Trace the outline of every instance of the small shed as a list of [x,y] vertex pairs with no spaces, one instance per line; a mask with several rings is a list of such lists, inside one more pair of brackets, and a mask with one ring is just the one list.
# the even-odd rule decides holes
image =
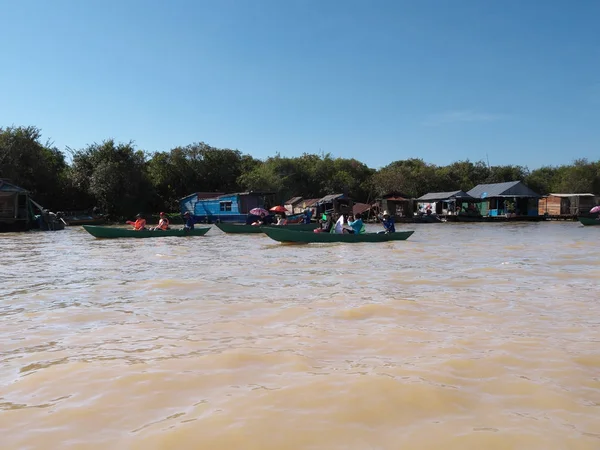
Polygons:
[[31,229],[33,223],[33,219],[29,201],[29,192],[25,189],[11,183],[8,180],[0,179],[0,231],[25,231]]
[[480,208],[481,215],[495,217],[504,215],[512,217],[525,216],[538,216],[540,195],[532,190],[521,181],[513,181],[509,182],[488,184],[480,184],[466,193],[477,199],[481,199]]
[[540,199],[539,206],[539,215],[546,215],[555,216],[566,215],[575,216],[589,213],[589,211],[596,203],[594,194],[588,193],[552,193]]
[[400,217],[412,217],[414,214],[413,201],[407,196],[399,192],[389,192],[381,197],[378,201],[381,212],[386,211],[393,217],[399,218]]
[[294,197],[284,202],[284,206],[288,211],[290,214],[294,214],[303,212],[303,209],[302,211],[300,210],[302,199],[302,197]]
[[420,210],[425,210],[429,209],[436,214],[456,214],[464,208],[464,210],[471,208],[473,204],[480,201],[462,190],[457,191],[443,192],[428,193],[416,199]]

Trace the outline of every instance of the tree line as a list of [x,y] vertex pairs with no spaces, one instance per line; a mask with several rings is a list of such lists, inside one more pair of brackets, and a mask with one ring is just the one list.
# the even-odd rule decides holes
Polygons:
[[590,192],[600,196],[600,161],[576,160],[570,165],[546,166],[531,171],[526,167],[518,165],[489,166],[482,161],[458,161],[446,166],[431,164],[417,158],[395,161],[377,171],[356,159],[336,158],[329,154],[304,154],[298,157],[283,157],[278,154],[262,161],[237,150],[214,148],[202,142],[151,154],[136,148],[133,142],[121,143],[110,139],[63,153],[50,142],[42,142],[41,130],[33,126],[0,128],[0,177],[29,190],[37,202],[54,211],[85,210],[96,206],[114,218],[126,217],[140,211],[178,211],[180,198],[194,192],[272,191],[276,193],[277,201],[282,202],[291,197],[317,198],[334,193],[346,193],[357,202],[370,202],[391,191],[415,198],[428,192],[467,191],[478,184],[522,180],[537,193],[546,194],[551,192],[574,193]]

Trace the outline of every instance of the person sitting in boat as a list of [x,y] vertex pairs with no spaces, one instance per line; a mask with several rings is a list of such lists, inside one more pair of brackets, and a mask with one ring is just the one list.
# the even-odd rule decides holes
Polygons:
[[154,230],[161,230],[165,231],[169,229],[169,221],[164,212],[160,212],[160,217],[158,225]]
[[276,225],[280,226],[281,225],[287,225],[287,220],[286,215],[285,213],[281,213],[280,217]]
[[269,215],[264,214],[266,213],[261,213],[261,215],[259,219],[252,222],[251,225],[256,226],[267,225],[272,224],[272,217]]
[[184,214],[184,227],[183,229],[187,231],[195,229],[194,228],[194,220],[188,210]]
[[348,221],[348,225],[352,228],[348,229],[344,229],[345,232],[352,234],[361,234],[365,233],[365,226],[362,220],[362,218],[361,214],[356,214],[354,217],[355,221]]
[[382,224],[385,230],[379,233],[394,233],[395,231],[395,226],[393,218],[389,215],[388,211],[384,211],[383,216]]
[[315,233],[327,233],[331,232],[332,229],[334,225],[333,219],[330,213],[325,213],[320,221],[320,227],[314,230]]
[[136,217],[136,222],[128,221],[126,223],[131,225],[135,228],[133,229],[137,231],[145,230],[146,228],[146,221],[141,214],[137,214]]

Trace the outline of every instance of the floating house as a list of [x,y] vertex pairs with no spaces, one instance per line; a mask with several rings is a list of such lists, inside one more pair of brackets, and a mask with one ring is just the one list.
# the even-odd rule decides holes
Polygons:
[[268,210],[273,204],[274,193],[270,192],[255,192],[254,191],[230,194],[214,193],[194,193],[180,200],[180,209],[181,213],[190,212],[193,216],[195,221],[209,223],[220,221],[221,222],[231,222],[244,223],[250,210],[257,208],[263,208]]
[[0,179],[0,231],[26,231],[32,228],[34,224],[34,220],[29,201],[29,192],[25,189],[8,182],[7,180]]
[[466,193],[474,198],[482,201],[479,204],[479,209],[482,216],[497,217],[505,217],[509,218],[516,217],[538,217],[539,213],[539,203],[540,195],[535,192],[520,181],[507,182],[490,184],[480,184]]
[[424,212],[430,210],[434,213],[440,215],[454,215],[460,212],[468,211],[474,209],[473,205],[481,201],[461,190],[456,191],[446,192],[428,193],[416,199],[419,210]]
[[596,204],[596,197],[590,193],[552,193],[540,199],[538,211],[539,215],[560,216],[575,216],[587,214]]
[[413,201],[404,194],[397,192],[391,192],[384,195],[378,200],[380,212],[387,211],[393,217],[397,218],[404,217],[412,217],[414,214],[414,210]]

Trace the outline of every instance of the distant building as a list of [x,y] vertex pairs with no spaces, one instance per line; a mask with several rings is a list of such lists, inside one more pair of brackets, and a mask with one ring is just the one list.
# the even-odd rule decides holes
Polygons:
[[290,214],[294,214],[302,212],[303,211],[300,211],[302,199],[302,197],[294,197],[284,202],[284,206],[288,211]]
[[473,198],[482,200],[479,206],[481,214],[484,216],[496,217],[501,216],[511,217],[528,216],[539,216],[539,203],[540,195],[532,190],[520,181],[507,182],[490,184],[480,184],[466,193]]
[[386,211],[393,217],[399,218],[400,217],[412,217],[414,213],[413,201],[407,196],[399,192],[391,192],[382,196],[378,201],[380,213]]

